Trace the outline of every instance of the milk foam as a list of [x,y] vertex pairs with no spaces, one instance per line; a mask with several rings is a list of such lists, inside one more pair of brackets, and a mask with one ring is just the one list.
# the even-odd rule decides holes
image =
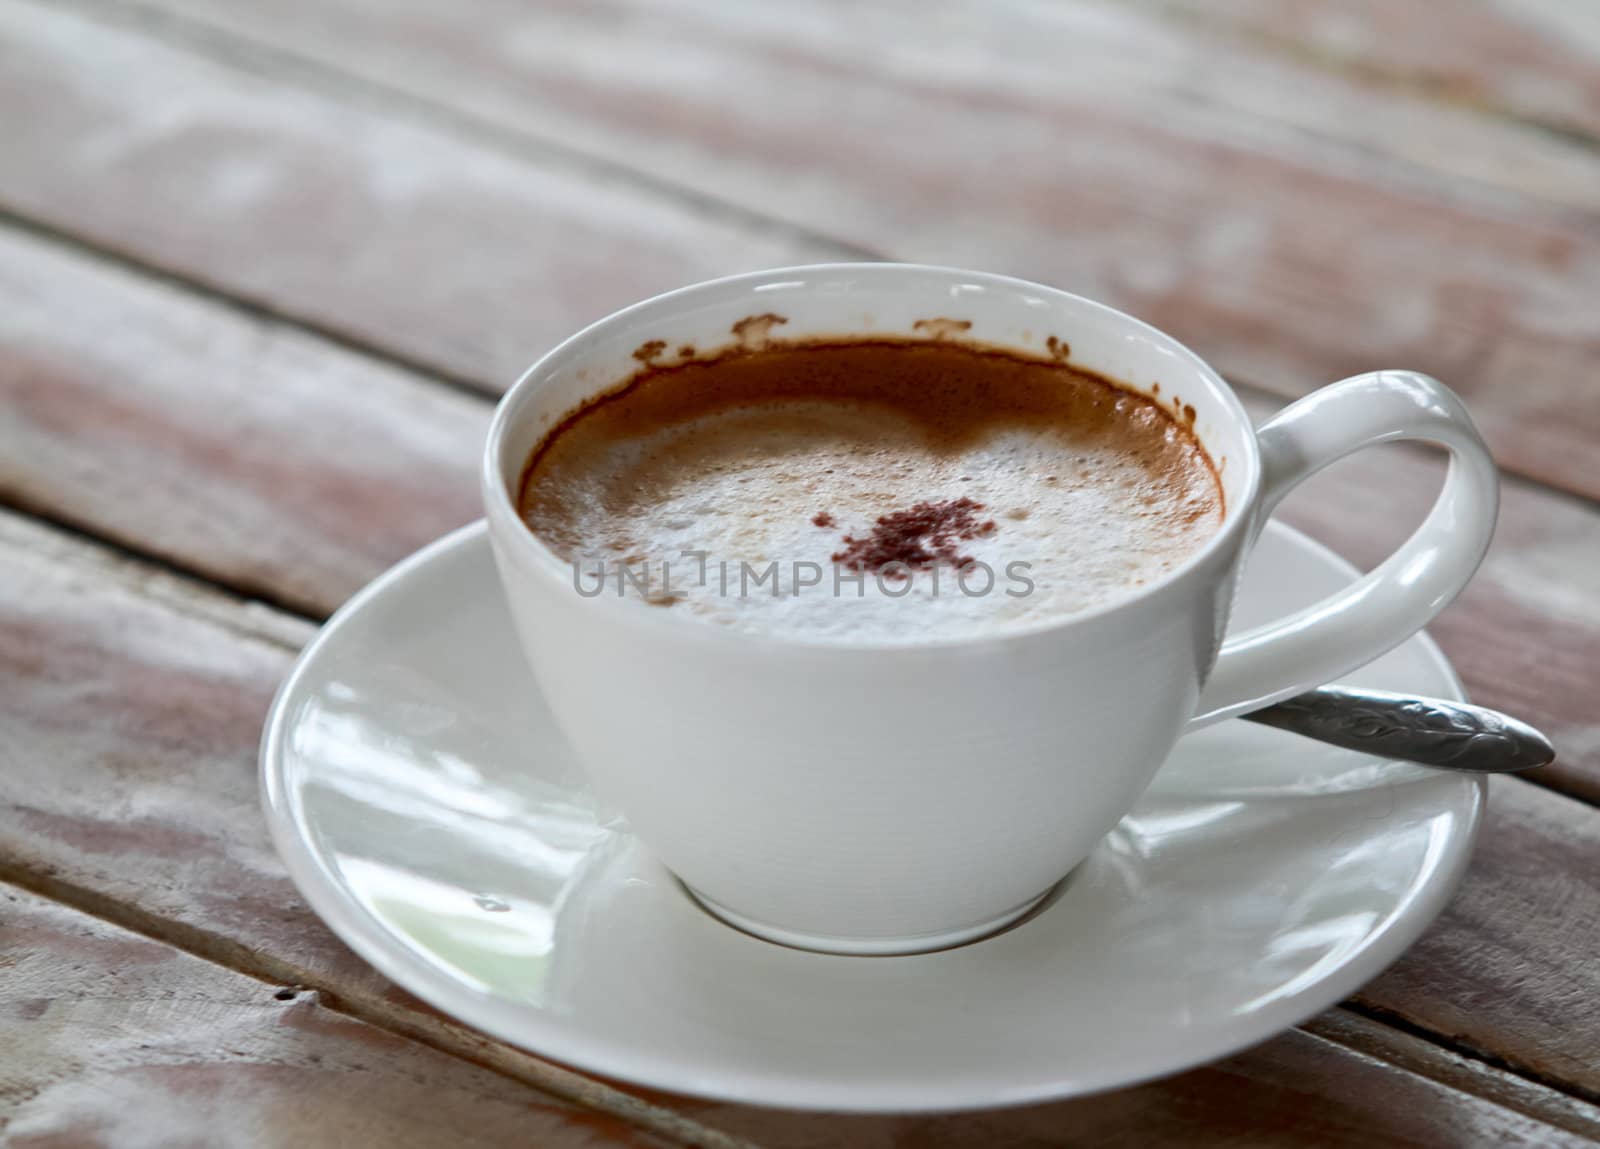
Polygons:
[[[536,456],[523,491],[522,514],[538,536],[576,566],[575,584],[587,593],[631,594],[697,620],[757,632],[839,642],[909,642],[1001,631],[1066,616],[1122,598],[1173,569],[1209,538],[1221,521],[1221,494],[1214,474],[1191,434],[1152,402],[1052,365],[1032,364],[1064,392],[1060,409],[1022,412],[975,398],[974,416],[950,422],[951,401],[940,399],[937,418],[892,392],[862,387],[862,398],[812,397],[795,388],[752,402],[699,402],[700,411],[607,412],[604,405],[569,422]],[[951,544],[958,560],[915,570],[854,570],[837,561],[885,515],[966,499],[980,506],[971,516],[985,528]],[[691,386],[694,378],[649,380],[653,386]],[[984,388],[985,367],[967,365]]]

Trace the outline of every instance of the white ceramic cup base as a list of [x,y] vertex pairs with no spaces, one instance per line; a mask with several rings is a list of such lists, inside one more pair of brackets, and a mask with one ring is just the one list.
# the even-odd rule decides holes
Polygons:
[[1033,912],[1060,887],[1058,883],[1009,911],[970,926],[930,934],[877,938],[848,937],[801,933],[770,924],[720,905],[713,899],[680,881],[684,889],[703,909],[722,922],[759,939],[801,950],[849,956],[894,956],[927,953],[975,943],[1010,928]]

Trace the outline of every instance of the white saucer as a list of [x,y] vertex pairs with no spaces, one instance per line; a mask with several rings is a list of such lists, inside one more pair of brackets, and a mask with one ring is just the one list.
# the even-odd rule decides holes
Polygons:
[[[1439,912],[1464,872],[1485,796],[1481,781],[1334,750],[1235,720],[1184,740],[1139,805],[1039,912],[1009,931],[963,948],[909,957],[836,957],[792,950],[745,935],[713,919],[634,841],[618,818],[595,807],[523,664],[480,523],[444,538],[381,577],[340,611],[303,654],[270,713],[261,759],[266,809],[278,849],[307,900],[342,939],[396,983],[474,1027],[558,1061],[661,1089],[768,1105],[862,1111],[954,1109],[1028,1102],[1114,1087],[1179,1070],[1254,1043],[1344,998],[1398,956]],[[1354,576],[1348,565],[1297,533],[1273,524],[1253,558],[1236,615],[1244,626],[1313,600]],[[1459,683],[1432,641],[1419,636],[1354,677],[1369,686],[1461,698]],[[617,699],[617,722],[628,721],[628,699]]]

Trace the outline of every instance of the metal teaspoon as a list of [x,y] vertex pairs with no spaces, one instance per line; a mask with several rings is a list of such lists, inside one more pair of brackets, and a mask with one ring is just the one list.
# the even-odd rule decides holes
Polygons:
[[1511,716],[1482,707],[1439,699],[1332,686],[1314,689],[1241,716],[1245,720],[1263,724],[1346,749],[1458,772],[1494,773],[1523,771],[1546,765],[1555,758],[1555,747],[1541,732]]

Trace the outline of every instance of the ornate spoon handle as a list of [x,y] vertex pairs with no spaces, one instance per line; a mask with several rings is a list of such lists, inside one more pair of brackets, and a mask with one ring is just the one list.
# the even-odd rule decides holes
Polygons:
[[1546,765],[1556,757],[1553,745],[1540,731],[1503,713],[1462,703],[1376,691],[1324,686],[1241,716],[1245,720],[1260,723],[1343,748],[1460,772],[1516,772]]

